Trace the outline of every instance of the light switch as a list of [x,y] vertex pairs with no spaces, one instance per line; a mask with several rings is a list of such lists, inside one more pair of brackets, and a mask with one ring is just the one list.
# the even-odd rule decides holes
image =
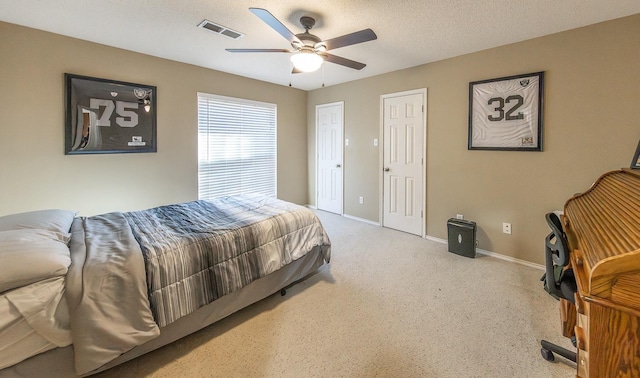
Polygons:
[[373,142],[373,146],[376,147],[378,146],[378,139],[376,138],[374,138]]
[[349,140],[350,139],[345,139],[345,146],[349,146],[349,142],[350,144]]

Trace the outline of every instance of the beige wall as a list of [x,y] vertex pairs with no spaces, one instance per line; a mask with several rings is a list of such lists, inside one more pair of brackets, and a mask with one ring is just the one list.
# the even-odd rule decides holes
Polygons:
[[[344,212],[349,215],[378,222],[379,174],[379,149],[370,142],[379,135],[380,95],[420,88],[428,88],[426,191],[427,235],[445,239],[447,219],[459,213],[477,222],[480,248],[542,264],[542,239],[548,232],[542,216],[548,211],[561,208],[568,197],[587,188],[602,172],[628,166],[640,136],[636,112],[640,101],[640,44],[640,14],[621,19],[358,81],[306,92],[4,23],[0,25],[0,214],[54,207],[79,210],[83,216],[114,210],[134,210],[168,203],[191,200],[197,198],[197,174],[196,95],[198,91],[278,103],[278,197],[294,202],[315,204],[315,105],[338,101],[345,102],[345,136],[352,143],[345,149]],[[64,72],[158,86],[158,152],[154,154],[64,155]],[[467,151],[468,82],[537,71],[545,71],[544,152]],[[510,236],[501,233],[502,222],[512,222],[514,233]],[[358,196],[366,198],[363,205],[358,204]]]
[[[380,134],[380,95],[419,88],[428,88],[426,188],[427,213],[427,235],[443,239],[447,237],[446,221],[458,213],[477,222],[479,248],[538,263],[543,264],[543,237],[549,232],[544,219],[545,212],[560,208],[573,193],[584,191],[603,172],[628,166],[640,137],[640,122],[637,110],[640,106],[640,14],[625,18],[357,81],[312,91],[308,94],[309,200],[314,202],[315,172],[315,105],[338,101],[345,101],[345,138],[350,138],[350,146],[345,147],[344,176],[344,214],[379,222],[379,149],[370,142]],[[545,70],[543,152],[471,151],[467,150],[468,110],[468,82]],[[502,234],[502,222],[512,222],[513,235]],[[358,204],[358,196],[365,196],[365,205]]]
[[[302,204],[307,204],[307,165],[306,92],[162,59],[0,22],[0,215],[42,208],[59,208],[79,210],[82,215],[90,215],[109,211],[141,209],[163,204],[197,199],[197,91],[274,103],[278,104],[278,198]],[[64,156],[64,76],[64,72],[158,86],[158,153]]]

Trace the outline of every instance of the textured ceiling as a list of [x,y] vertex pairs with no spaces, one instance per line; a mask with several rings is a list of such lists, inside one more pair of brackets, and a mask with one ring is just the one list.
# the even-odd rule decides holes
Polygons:
[[[175,0],[0,0],[0,20],[125,49],[278,84],[309,90],[363,78],[571,29],[625,16],[640,13],[640,0],[358,0],[295,1],[291,0]],[[293,33],[303,32],[298,19],[303,15],[313,15],[318,22],[311,32],[325,40],[368,28],[374,29],[378,40],[331,50],[333,54],[368,64],[360,71],[325,62],[318,72],[292,75],[288,53],[259,53],[231,54],[225,48],[263,48],[286,49],[291,47],[286,40],[249,11],[250,7],[266,8]],[[204,18],[245,34],[242,38],[234,40],[197,27]]]

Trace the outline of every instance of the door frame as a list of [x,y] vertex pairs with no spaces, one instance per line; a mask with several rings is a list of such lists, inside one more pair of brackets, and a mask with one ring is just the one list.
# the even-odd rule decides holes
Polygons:
[[384,228],[384,177],[383,173],[384,165],[384,103],[385,99],[396,97],[400,97],[417,94],[422,94],[423,102],[423,141],[423,147],[422,152],[423,156],[422,191],[423,204],[422,209],[422,228],[421,237],[426,238],[427,203],[426,192],[426,180],[427,174],[426,170],[427,164],[427,114],[428,110],[427,103],[427,88],[417,89],[380,95],[380,116],[379,139],[379,190],[379,214],[380,226]]
[[318,208],[319,186],[319,116],[318,112],[319,108],[328,107],[339,105],[342,109],[341,113],[342,117],[341,128],[342,139],[340,142],[340,148],[342,149],[341,162],[342,190],[340,194],[341,198],[340,215],[344,215],[344,174],[345,170],[344,159],[345,148],[344,143],[345,138],[344,133],[344,100],[330,103],[321,104],[315,105],[315,161],[315,200],[316,208]]

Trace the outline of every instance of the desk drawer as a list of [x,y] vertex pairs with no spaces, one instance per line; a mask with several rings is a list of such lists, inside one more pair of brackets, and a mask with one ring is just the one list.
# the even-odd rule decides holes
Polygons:
[[589,344],[587,335],[584,328],[577,326],[575,328],[575,332],[576,342],[577,348],[585,351],[589,351]]
[[585,350],[578,349],[577,352],[577,377],[584,378],[588,378],[589,376],[588,361],[588,352],[584,351]]
[[[588,340],[588,316],[583,314],[578,313],[577,316],[576,322],[576,335],[577,337],[579,331],[583,336],[584,334],[584,338]],[[577,330],[578,329],[580,329],[580,331]]]
[[589,303],[585,301],[584,300],[580,295],[579,293],[575,293],[574,300],[575,298],[575,306],[578,313],[581,314],[588,315],[589,310],[588,305],[589,307]]
[[589,350],[588,325],[588,316],[578,312],[576,322],[575,333],[577,348],[577,376],[582,378],[589,377]]

